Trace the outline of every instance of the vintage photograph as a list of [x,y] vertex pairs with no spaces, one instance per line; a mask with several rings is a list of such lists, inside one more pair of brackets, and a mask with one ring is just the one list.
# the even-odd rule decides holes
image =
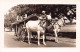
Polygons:
[[7,11],[5,15],[4,13],[4,47],[15,48],[20,47],[18,48],[37,47],[76,47],[76,4],[18,4],[15,6],[11,6],[13,7],[9,9],[8,12]]

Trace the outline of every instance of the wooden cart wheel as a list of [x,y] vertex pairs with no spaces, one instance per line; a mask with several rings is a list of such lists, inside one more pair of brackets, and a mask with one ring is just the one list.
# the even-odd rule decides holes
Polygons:
[[25,29],[22,29],[21,33],[20,34],[20,40],[24,42],[26,38]]

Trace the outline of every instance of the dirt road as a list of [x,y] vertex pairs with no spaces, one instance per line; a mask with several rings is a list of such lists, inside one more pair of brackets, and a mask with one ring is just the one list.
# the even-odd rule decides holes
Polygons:
[[[76,38],[68,37],[69,36],[65,37],[67,36],[64,34],[66,33],[61,33],[64,35],[66,36],[63,36],[59,36],[59,42],[57,43],[55,43],[54,39],[55,38],[51,36],[47,36],[47,40],[46,43],[47,45],[46,46],[42,44],[42,38],[41,41],[41,45],[39,46],[37,44],[37,39],[33,40],[32,40],[30,45],[26,42],[28,41],[24,42],[18,41],[17,37],[14,36],[14,32],[4,32],[4,45],[5,47],[18,48],[19,47],[20,48],[27,47],[25,48],[29,47],[76,47]],[[67,32],[68,33],[69,31],[72,32],[71,34],[67,34],[68,35],[73,35],[74,34],[76,37],[76,33],[75,35],[73,32],[77,31],[74,29],[76,29],[75,25],[67,25],[64,27],[63,28],[61,31],[61,32]],[[67,30],[66,31],[66,29],[67,29]]]

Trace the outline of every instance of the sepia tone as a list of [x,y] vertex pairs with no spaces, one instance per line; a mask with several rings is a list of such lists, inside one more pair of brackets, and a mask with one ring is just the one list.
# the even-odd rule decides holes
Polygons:
[[[74,4],[66,4],[68,5],[64,4],[18,4],[17,6],[13,6],[4,16],[5,17],[4,20],[4,43],[5,47],[76,47],[76,5]],[[56,28],[57,26],[57,30]],[[43,17],[44,16],[46,17]]]

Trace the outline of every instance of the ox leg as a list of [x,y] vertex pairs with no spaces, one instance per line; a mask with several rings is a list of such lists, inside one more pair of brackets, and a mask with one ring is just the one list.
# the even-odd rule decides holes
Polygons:
[[28,42],[30,45],[30,32],[28,32]]
[[40,45],[40,31],[37,31],[38,37],[38,45]]
[[58,37],[56,29],[54,30],[55,36],[55,42],[59,43],[58,42]]
[[45,40],[45,32],[43,35],[43,44],[46,45]]

